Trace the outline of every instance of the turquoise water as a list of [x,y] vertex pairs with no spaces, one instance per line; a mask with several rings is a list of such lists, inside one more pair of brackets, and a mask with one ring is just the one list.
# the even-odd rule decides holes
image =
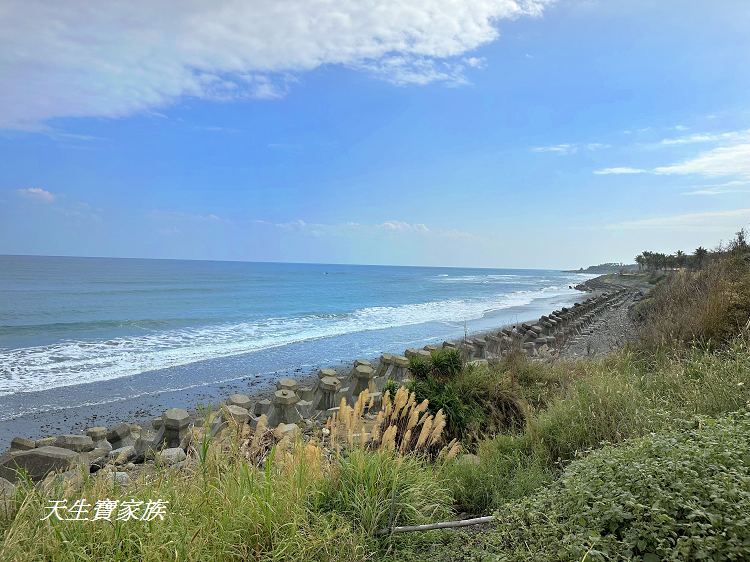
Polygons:
[[221,262],[165,260],[0,256],[0,421],[39,408],[57,408],[84,402],[91,404],[133,394],[207,384],[246,376],[327,364],[436,341],[538,315],[570,301],[579,293],[568,287],[591,276],[556,271]]

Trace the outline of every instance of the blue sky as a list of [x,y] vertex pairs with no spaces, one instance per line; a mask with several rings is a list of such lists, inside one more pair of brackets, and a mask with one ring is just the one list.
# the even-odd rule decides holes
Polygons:
[[750,6],[747,1],[533,0],[437,0],[216,2],[210,11],[196,3],[134,2],[96,12],[87,2],[53,3],[10,0],[0,21],[0,253],[507,267],[574,267],[607,261],[629,261],[643,249],[671,251],[715,244],[750,222]]

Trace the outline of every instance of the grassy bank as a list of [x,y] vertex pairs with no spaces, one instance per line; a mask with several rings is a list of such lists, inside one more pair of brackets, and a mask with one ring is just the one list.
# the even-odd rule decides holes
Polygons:
[[[125,489],[106,477],[84,475],[82,480],[23,486],[4,505],[0,559],[6,560],[429,560],[497,560],[740,559],[750,557],[750,421],[745,413],[750,399],[750,341],[745,327],[750,309],[750,268],[740,255],[700,270],[667,275],[637,312],[642,319],[642,341],[596,361],[533,363],[515,355],[489,366],[465,367],[447,353],[414,368],[415,378],[375,421],[363,419],[355,406],[331,429],[342,432],[337,447],[330,438],[296,442],[247,429],[195,447],[186,469],[155,468]],[[49,499],[67,499],[169,500],[164,521],[43,521]],[[497,512],[498,524],[477,531],[443,531],[377,538],[374,531],[392,525],[416,524]],[[447,445],[457,437],[467,454],[452,458]]]

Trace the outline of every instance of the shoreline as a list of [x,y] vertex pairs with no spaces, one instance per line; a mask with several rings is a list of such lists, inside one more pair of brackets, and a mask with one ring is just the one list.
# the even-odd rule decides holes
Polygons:
[[[276,389],[276,382],[283,378],[293,378],[303,386],[317,379],[318,370],[324,368],[335,368],[343,377],[348,373],[354,360],[360,358],[376,362],[383,350],[368,355],[362,354],[327,363],[299,365],[285,365],[277,358],[277,368],[261,373],[239,375],[212,382],[199,383],[176,389],[162,388],[123,398],[117,398],[116,389],[123,386],[131,388],[136,384],[133,380],[149,373],[107,381],[90,383],[92,388],[104,389],[105,395],[115,397],[110,401],[100,401],[73,406],[21,414],[0,423],[0,448],[7,447],[13,437],[20,436],[35,439],[62,433],[81,433],[89,427],[100,426],[111,427],[121,422],[136,423],[148,428],[152,419],[160,415],[166,408],[179,407],[188,409],[191,413],[201,406],[217,406],[236,393],[249,395],[253,400],[268,398]],[[535,320],[533,309],[526,311],[527,316],[521,317],[513,314],[513,321],[500,323],[467,332],[470,338],[481,337],[506,327]],[[587,299],[601,292],[596,289],[585,292],[580,285],[575,288],[580,292],[568,299],[570,305]],[[407,342],[409,347],[417,347],[437,343],[439,337],[428,335],[420,339]],[[51,389],[49,393],[67,392],[79,396],[84,384],[76,387]],[[263,350],[265,357],[277,355],[278,349]],[[173,368],[173,377],[179,379],[181,368]],[[214,360],[205,363],[216,364]],[[552,307],[544,313],[552,312]],[[21,393],[20,400],[25,399]]]

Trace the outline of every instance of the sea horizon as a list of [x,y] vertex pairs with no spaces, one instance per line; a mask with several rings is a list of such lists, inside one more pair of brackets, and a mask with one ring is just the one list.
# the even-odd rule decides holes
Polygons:
[[229,263],[274,264],[305,265],[359,266],[366,267],[370,266],[377,267],[401,267],[405,268],[412,267],[440,268],[445,269],[476,269],[480,270],[507,269],[534,271],[550,271],[571,272],[578,271],[579,268],[541,268],[535,267],[529,268],[502,266],[468,266],[446,265],[426,265],[354,262],[299,261],[293,260],[289,261],[228,259],[158,257],[124,256],[106,256],[59,254],[28,254],[0,253],[0,258],[11,257],[54,258],[97,259],[131,260],[168,261],[203,262]]

